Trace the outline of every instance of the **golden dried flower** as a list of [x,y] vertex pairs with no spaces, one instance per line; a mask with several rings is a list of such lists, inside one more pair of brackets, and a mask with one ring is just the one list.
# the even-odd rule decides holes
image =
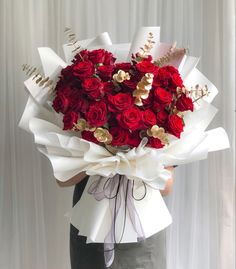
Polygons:
[[91,127],[86,120],[81,118],[81,119],[78,120],[76,124],[75,122],[74,124],[73,130],[85,131],[84,130],[93,132],[94,131],[96,130],[96,127]]
[[137,84],[136,88],[137,89],[133,91],[133,95],[135,98],[135,104],[138,106],[143,106],[142,99],[147,99],[149,95],[149,91],[151,90],[152,86],[152,84],[154,76],[152,73],[147,73],[142,77],[141,81]]
[[101,128],[100,127],[96,129],[94,133],[94,136],[99,142],[107,144],[110,144],[112,140],[112,136],[107,129]]
[[160,127],[157,125],[153,125],[150,130],[149,128],[147,131],[148,136],[160,139],[161,143],[165,145],[168,144],[167,132],[166,134],[164,128]]
[[120,70],[115,74],[114,73],[113,78],[116,82],[121,83],[126,80],[130,80],[130,76],[129,73],[126,72],[122,70]]

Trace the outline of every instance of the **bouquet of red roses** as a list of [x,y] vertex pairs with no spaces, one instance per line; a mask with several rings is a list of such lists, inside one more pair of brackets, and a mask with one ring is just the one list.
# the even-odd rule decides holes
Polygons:
[[167,134],[171,134],[179,138],[183,131],[184,123],[183,111],[193,111],[193,100],[188,94],[178,71],[174,66],[168,65],[168,59],[160,59],[155,62],[149,53],[153,44],[151,32],[147,41],[143,48],[137,53],[133,55],[130,62],[115,63],[116,59],[112,53],[102,49],[90,50],[82,50],[74,56],[73,63],[62,70],[60,77],[55,88],[55,97],[52,105],[56,112],[63,114],[64,130],[68,130],[80,131],[83,139],[102,145],[110,145],[115,147],[126,146],[130,148],[137,147],[145,136],[148,138],[147,146],[155,148],[161,148],[168,144],[168,138]]
[[106,32],[93,39],[78,41],[70,30],[66,30],[71,43],[64,45],[66,63],[49,48],[39,48],[44,74],[37,69],[24,64],[23,68],[30,78],[24,82],[30,96],[20,122],[22,128],[33,133],[38,149],[50,159],[56,179],[65,181],[83,171],[90,176],[80,201],[74,206],[69,215],[71,223],[79,229],[81,235],[87,236],[87,242],[105,242],[106,264],[110,265],[113,258],[113,243],[134,242],[152,235],[168,226],[172,220],[159,190],[163,189],[170,175],[167,166],[185,164],[190,162],[207,158],[208,152],[223,149],[229,147],[227,135],[222,127],[205,131],[218,110],[211,103],[218,92],[216,88],[196,67],[199,59],[185,54],[187,50],[160,42],[160,27],[144,27],[137,32],[132,44],[112,44]]

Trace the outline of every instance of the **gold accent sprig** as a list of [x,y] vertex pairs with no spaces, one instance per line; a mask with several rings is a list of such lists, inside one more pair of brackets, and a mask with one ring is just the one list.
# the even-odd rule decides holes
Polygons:
[[77,131],[77,130],[82,131],[87,130],[85,131],[90,131],[92,132],[96,130],[96,127],[91,127],[89,124],[85,119],[82,118],[78,120],[77,123],[74,123],[74,126],[72,130]]
[[22,66],[22,70],[25,71],[25,72],[28,77],[32,77],[32,80],[35,80],[35,82],[39,87],[46,88],[50,88],[51,91],[53,89],[55,85],[54,86],[54,81],[52,80],[48,77],[46,77],[43,75],[41,73],[38,69],[38,68],[31,66],[27,64],[23,64]]
[[148,35],[147,41],[146,42],[143,47],[140,47],[140,51],[138,52],[138,56],[142,58],[146,58],[150,53],[150,52],[153,47],[155,43],[155,41],[153,41],[154,36],[153,33],[150,32]]
[[142,99],[147,99],[149,95],[150,89],[151,91],[154,75],[151,73],[146,73],[142,78],[140,82],[137,84],[136,88],[137,89],[133,91],[133,96],[135,97],[135,101],[134,101],[137,106],[142,106],[143,104]]
[[187,49],[183,48],[176,48],[176,43],[175,41],[169,50],[166,54],[155,61],[154,64],[155,64],[160,67],[163,66],[168,63],[172,60],[176,58],[181,55],[183,56],[184,55],[187,53]]
[[113,78],[116,82],[121,83],[126,80],[130,80],[130,76],[129,73],[126,72],[122,70],[120,70],[115,74],[114,73]]
[[158,138],[164,146],[165,145],[169,143],[167,136],[167,132],[166,134],[164,128],[160,127],[157,125],[153,125],[150,130],[149,128],[147,131],[147,135],[151,137]]
[[77,38],[76,37],[75,33],[73,32],[71,28],[67,27],[66,27],[64,31],[66,36],[67,36],[69,44],[67,45],[70,46],[74,46],[74,50],[73,48],[72,53],[73,53],[77,54],[77,52],[83,61],[83,58],[79,52],[80,52],[81,48],[81,47],[78,42],[79,42]]
[[112,136],[107,129],[101,128],[100,127],[96,129],[94,133],[94,136],[99,142],[107,144],[110,144],[112,140]]
[[196,102],[205,96],[209,96],[210,92],[209,93],[208,87],[207,85],[201,86],[198,84],[192,87],[191,86],[191,90],[189,90],[185,87],[177,87],[176,91],[178,95],[179,94],[184,93],[186,96],[192,98],[193,102]]

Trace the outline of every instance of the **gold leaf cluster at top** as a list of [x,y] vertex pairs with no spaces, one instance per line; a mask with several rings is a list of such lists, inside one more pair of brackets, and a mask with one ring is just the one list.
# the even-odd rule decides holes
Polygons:
[[112,136],[107,129],[101,128],[100,127],[98,128],[94,131],[94,136],[99,142],[107,144],[110,144],[112,140]]
[[115,74],[114,73],[113,78],[116,82],[121,83],[126,80],[130,80],[130,76],[129,73],[126,72],[122,70],[120,70]]
[[150,130],[149,128],[147,131],[148,136],[152,137],[157,138],[160,140],[163,145],[169,144],[168,143],[167,132],[166,134],[164,128],[160,127],[157,125],[153,125]]
[[154,35],[153,37],[153,33],[150,32],[148,35],[148,38],[146,42],[142,48],[141,46],[139,53],[138,51],[138,56],[142,58],[146,58],[150,53],[150,52],[153,47],[155,43],[155,41],[153,41]]
[[147,99],[149,95],[150,89],[151,91],[154,75],[151,73],[146,73],[142,78],[140,82],[137,84],[136,88],[137,89],[133,91],[133,95],[135,98],[135,104],[138,106],[142,106],[143,104],[142,99]]

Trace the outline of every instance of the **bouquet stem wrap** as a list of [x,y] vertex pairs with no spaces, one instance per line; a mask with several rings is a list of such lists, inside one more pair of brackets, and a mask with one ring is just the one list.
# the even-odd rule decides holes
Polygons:
[[[113,177],[105,178],[101,177],[95,181],[89,186],[88,193],[93,195],[96,200],[100,201],[104,199],[109,199],[109,205],[112,218],[112,222],[110,230],[105,238],[104,243],[104,253],[105,261],[108,268],[112,264],[114,257],[114,244],[120,243],[125,230],[126,220],[128,215],[131,222],[134,230],[137,234],[137,240],[140,241],[145,239],[144,233],[140,219],[134,204],[134,200],[139,201],[145,198],[147,189],[145,184],[143,181],[143,193],[142,197],[136,198],[134,195],[134,181],[130,180],[124,175],[117,174]],[[123,225],[122,229],[121,238],[117,238],[116,233],[116,224],[118,217],[123,221]]]

